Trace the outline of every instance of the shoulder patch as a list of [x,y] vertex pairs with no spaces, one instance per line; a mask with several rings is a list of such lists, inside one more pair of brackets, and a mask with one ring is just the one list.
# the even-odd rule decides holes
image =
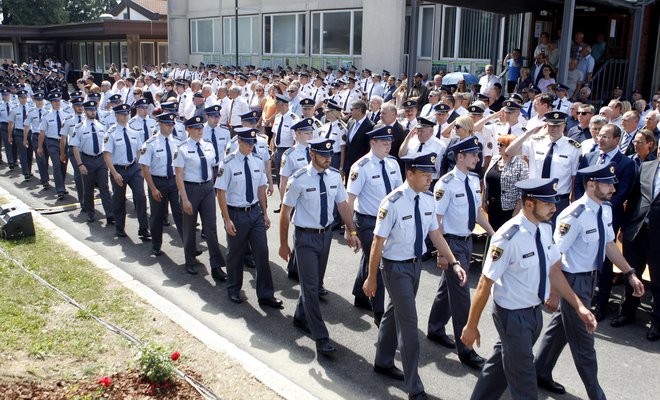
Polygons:
[[290,154],[295,150],[294,147],[291,147],[287,149],[283,154],[284,156],[285,154],[285,156]]
[[388,210],[384,208],[379,208],[378,214],[377,216],[378,220],[383,220],[387,214]]
[[581,144],[573,139],[572,138],[568,138],[568,142],[573,145],[573,146],[577,148],[581,148]]
[[493,147],[492,141],[491,143],[490,140],[487,144],[487,148],[490,149],[494,148]]
[[108,143],[109,141],[109,137],[107,134],[104,138],[104,143]]
[[295,178],[297,178],[304,174],[306,172],[306,168],[300,168],[299,170],[295,172],[292,176]]
[[584,204],[580,204],[572,211],[570,215],[574,217],[579,217],[584,210],[585,209],[585,205]]
[[358,162],[358,166],[363,166],[367,163],[369,162],[369,158],[366,157],[361,159]]
[[224,160],[224,162],[225,164],[231,161],[235,158],[235,153],[231,153],[231,154],[227,156]]
[[435,192],[435,199],[439,201],[440,200],[443,198],[444,194],[444,190],[440,189],[437,189]]
[[500,259],[503,253],[503,249],[493,245],[490,246],[489,252],[492,259],[492,261],[496,261]]
[[403,196],[403,192],[401,191],[395,191],[397,192],[393,192],[388,198],[388,199],[391,203],[395,203],[398,200]]
[[448,173],[441,179],[443,183],[448,183],[454,178],[454,174],[452,173]]
[[357,170],[352,170],[350,174],[350,179],[351,181],[355,181],[358,178],[359,174]]
[[511,240],[519,230],[519,225],[515,224],[516,225],[512,225],[507,231],[503,233],[502,237],[508,240]]

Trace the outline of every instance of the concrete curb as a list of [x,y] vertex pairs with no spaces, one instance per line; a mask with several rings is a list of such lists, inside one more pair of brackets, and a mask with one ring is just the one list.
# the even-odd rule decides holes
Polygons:
[[[45,217],[33,210],[33,216],[35,223],[50,232],[60,241],[82,257],[90,262],[162,313],[192,336],[196,338],[213,351],[226,354],[241,365],[247,372],[251,374],[259,381],[284,398],[293,400],[306,399],[314,400],[316,397],[250,354],[241,349],[219,334],[210,329],[201,322],[171,302],[140,282],[77,239]],[[20,204],[31,209],[23,202],[1,187],[0,194],[11,202]]]

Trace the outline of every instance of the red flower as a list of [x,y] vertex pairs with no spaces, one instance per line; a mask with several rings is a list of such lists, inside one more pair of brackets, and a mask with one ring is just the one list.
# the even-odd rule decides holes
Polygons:
[[108,377],[100,377],[97,382],[107,388],[108,387],[112,384],[112,379]]
[[176,350],[173,354],[172,352],[171,358],[173,361],[177,361],[179,359],[180,355],[181,354],[177,351]]

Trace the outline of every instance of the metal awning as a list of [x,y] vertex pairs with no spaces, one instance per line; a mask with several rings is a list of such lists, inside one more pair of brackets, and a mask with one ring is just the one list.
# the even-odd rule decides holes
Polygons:
[[[424,3],[435,3],[447,5],[481,10],[503,15],[507,15],[530,12],[537,12],[545,9],[552,8],[563,7],[564,1],[560,0],[503,0],[499,1],[485,0],[425,0]],[[622,10],[631,12],[645,5],[655,2],[655,0],[579,0],[577,4],[585,6],[617,8]]]

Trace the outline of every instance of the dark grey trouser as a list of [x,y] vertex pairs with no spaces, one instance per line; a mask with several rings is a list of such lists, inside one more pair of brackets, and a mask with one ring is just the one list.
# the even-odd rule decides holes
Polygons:
[[108,185],[108,170],[102,155],[94,157],[81,153],[81,160],[87,170],[87,175],[82,175],[84,198],[83,212],[87,213],[90,216],[94,216],[95,209],[94,202],[94,193],[95,185],[98,186],[106,218],[113,217],[111,197]]
[[269,263],[268,248],[264,215],[260,206],[257,204],[247,211],[228,209],[229,216],[234,225],[236,232],[235,236],[227,235],[227,270],[228,278],[227,289],[228,295],[238,295],[243,285],[243,263],[244,255],[249,248],[253,249],[256,271],[256,292],[258,298],[268,298],[273,296],[274,292],[272,277]]
[[533,347],[541,332],[543,323],[541,305],[523,309],[509,310],[494,304],[493,319],[500,338],[494,347],[494,353],[486,362],[480,374],[470,399],[477,400],[499,399],[508,387],[514,400],[536,400],[538,396],[537,378],[534,366]]
[[[562,298],[559,309],[554,314],[542,339],[535,363],[538,378],[548,380],[552,379],[552,372],[564,347],[568,343],[577,370],[585,386],[590,400],[602,400],[607,399],[598,381],[598,369],[596,353],[594,346],[594,336],[588,333],[584,324],[575,310],[566,300]],[[568,282],[584,304],[590,304],[596,279],[595,275],[573,274],[565,272],[564,274]]]
[[161,250],[162,243],[163,225],[164,220],[167,214],[168,202],[172,210],[173,219],[180,238],[183,240],[183,233],[182,212],[179,197],[179,192],[176,183],[175,177],[168,178],[152,176],[153,183],[161,194],[161,202],[155,201],[151,195],[149,195],[150,207],[150,223],[152,238],[152,248],[155,250]]
[[[445,335],[445,326],[451,317],[452,321],[454,336],[456,340],[458,355],[470,350],[459,340],[468,317],[470,306],[470,289],[468,283],[461,287],[459,278],[450,268],[443,272],[440,278],[439,286],[430,313],[428,325],[428,334]],[[448,237],[446,240],[452,252],[468,275],[471,256],[473,245],[471,236],[466,242]]]
[[390,298],[389,302],[385,310],[379,329],[375,360],[375,364],[382,367],[390,367],[394,365],[395,356],[398,345],[400,351],[404,375],[404,384],[409,395],[415,395],[425,390],[418,373],[420,349],[418,330],[418,319],[415,299],[419,284],[422,267],[422,262],[410,263],[399,263],[382,260],[381,267],[382,279]]
[[[623,252],[626,259],[633,268],[635,268],[637,277],[641,280],[642,276],[648,264],[650,277],[650,291],[653,299],[651,304],[653,308],[650,315],[652,323],[660,323],[660,248],[657,244],[657,238],[650,236],[647,224],[644,224],[638,233],[632,241],[626,240],[623,241]],[[632,287],[626,278],[625,283],[625,295],[624,300],[621,305],[621,314],[634,317],[641,300],[639,297],[634,297]]]
[[48,151],[44,154],[49,158],[53,168],[53,177],[57,194],[62,194],[66,191],[65,187],[64,180],[66,173],[66,164],[61,162],[60,157],[60,143],[59,139],[46,138],[45,140],[47,147]]
[[110,179],[112,184],[113,191],[112,196],[113,214],[116,221],[116,228],[123,231],[125,227],[126,211],[126,190],[127,186],[131,188],[139,225],[139,229],[148,229],[149,225],[146,208],[146,200],[144,188],[144,180],[141,174],[140,168],[135,162],[126,168],[115,164],[115,168],[123,179],[123,186],[118,186],[113,178]]
[[40,184],[46,184],[49,182],[48,163],[48,149],[46,141],[42,144],[43,153],[42,157],[37,154],[39,133],[31,132],[32,147],[40,178]]
[[79,170],[77,162],[73,154],[73,146],[68,146],[67,153],[68,158],[72,167],[73,171],[74,182],[77,194],[78,200],[80,204],[81,209],[83,209],[84,201],[84,193],[83,186],[82,177]]
[[276,147],[276,149],[274,153],[274,157],[273,161],[274,165],[273,177],[273,181],[275,185],[279,185],[280,179],[280,172],[282,156],[284,152],[289,148],[287,147]]
[[9,164],[16,164],[18,159],[18,149],[17,144],[14,140],[10,146],[9,141],[8,122],[0,122],[0,136],[3,144],[5,148],[6,159]]
[[306,321],[311,332],[312,339],[316,340],[328,338],[329,335],[321,314],[319,299],[320,278],[324,275],[327,264],[332,237],[332,233],[329,229],[322,233],[309,233],[296,228],[294,238],[294,244],[296,261],[298,268],[300,287],[300,293],[295,313],[295,318],[301,321]]
[[21,172],[26,178],[32,174],[32,165],[33,157],[32,144],[32,140],[30,140],[30,132],[27,133],[28,137],[27,143],[27,147],[23,145],[24,134],[22,129],[14,129],[13,138],[14,143],[16,144],[21,167]]
[[361,243],[362,253],[359,266],[355,280],[352,293],[356,298],[370,301],[374,313],[384,313],[384,299],[385,289],[382,280],[380,270],[378,271],[377,280],[377,289],[374,297],[370,299],[365,296],[362,287],[368,275],[368,267],[373,237],[373,232],[376,222],[376,217],[355,213],[354,216],[354,221],[359,239]]
[[195,254],[196,248],[196,230],[197,214],[199,213],[202,225],[202,231],[208,246],[211,268],[215,268],[225,266],[225,261],[220,249],[217,237],[216,208],[216,203],[215,192],[212,181],[210,181],[200,184],[186,182],[185,187],[188,198],[192,205],[192,215],[183,214],[183,236],[185,260],[185,264],[191,266],[195,264],[196,258]]

